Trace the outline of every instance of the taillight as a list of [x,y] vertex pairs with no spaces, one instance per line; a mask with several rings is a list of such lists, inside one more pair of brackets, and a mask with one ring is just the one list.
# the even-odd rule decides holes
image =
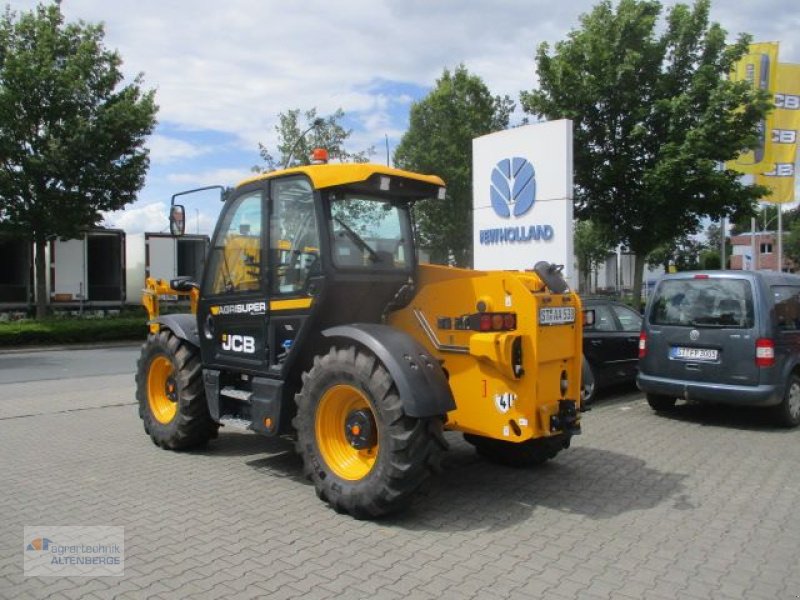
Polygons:
[[486,332],[493,331],[510,331],[516,329],[516,313],[497,313],[487,312],[485,313],[476,313],[467,317],[468,326],[470,330]]
[[640,359],[645,357],[647,353],[647,338],[646,333],[642,331],[639,337],[639,351],[638,356]]
[[757,367],[773,367],[775,364],[775,353],[774,340],[767,338],[761,338],[756,340],[756,354],[755,361]]

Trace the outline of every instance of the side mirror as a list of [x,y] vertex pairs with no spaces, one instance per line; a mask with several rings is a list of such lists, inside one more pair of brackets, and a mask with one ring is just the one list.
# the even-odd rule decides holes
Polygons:
[[173,204],[170,209],[169,219],[170,225],[170,233],[174,236],[182,236],[185,231],[185,209],[183,205]]
[[585,328],[589,327],[593,327],[595,323],[595,309],[583,309],[583,327]]

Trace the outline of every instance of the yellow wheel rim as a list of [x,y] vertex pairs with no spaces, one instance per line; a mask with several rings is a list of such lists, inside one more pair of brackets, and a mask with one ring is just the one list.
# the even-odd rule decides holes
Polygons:
[[174,369],[171,361],[165,356],[156,356],[151,363],[148,375],[148,402],[152,415],[159,423],[166,424],[171,423],[177,412],[177,388],[173,375]]
[[[359,480],[367,476],[374,466],[378,453],[377,431],[371,405],[362,391],[350,385],[340,384],[329,388],[323,395],[316,410],[315,427],[317,444],[322,458],[331,470],[342,479],[353,481]],[[347,436],[348,419],[357,411],[368,414],[375,429],[375,442],[369,448],[359,449],[353,447]]]

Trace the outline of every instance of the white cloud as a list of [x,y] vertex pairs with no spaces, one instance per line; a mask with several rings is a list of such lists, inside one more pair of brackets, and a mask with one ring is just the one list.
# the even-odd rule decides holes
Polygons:
[[[104,225],[109,227],[123,230],[128,234],[169,232],[169,213],[168,204],[163,201],[145,205],[135,205],[119,211],[104,213]],[[209,206],[204,202],[197,207],[190,205],[186,207],[186,233],[199,233],[210,234],[213,230],[216,223],[220,206]]]
[[[370,0],[282,2],[275,0],[196,0],[192,2],[73,0],[61,3],[68,21],[105,22],[107,47],[119,49],[128,79],[143,71],[145,87],[157,89],[160,128],[150,141],[153,166],[168,165],[177,171],[171,175],[151,173],[142,199],[164,199],[178,189],[221,183],[228,186],[250,175],[248,169],[259,160],[243,157],[255,155],[258,141],[274,147],[277,114],[288,109],[317,107],[320,114],[328,114],[341,107],[358,125],[347,145],[353,152],[375,145],[377,161],[383,162],[385,133],[396,144],[406,123],[397,114],[406,114],[412,97],[405,88],[392,95],[392,84],[402,83],[423,88],[432,87],[444,68],[452,69],[461,63],[484,80],[493,94],[506,94],[518,102],[519,91],[533,88],[536,82],[534,55],[540,42],[556,43],[579,25],[579,16],[591,10],[598,0],[505,0],[469,3],[462,0]],[[757,41],[781,40],[780,60],[800,63],[800,44],[795,32],[800,28],[800,12],[787,0],[714,1],[710,18],[721,23],[732,41],[740,31],[749,31]],[[229,153],[232,149],[242,152],[240,169],[207,169],[208,165],[222,166],[221,150]],[[225,149],[196,141],[209,131],[223,134]],[[12,9],[30,10],[40,0],[11,0]],[[678,0],[663,0],[668,8]]]
[[213,148],[184,141],[176,138],[158,134],[154,134],[148,139],[147,146],[150,151],[151,164],[163,163],[165,164],[188,158],[193,158],[211,152]]
[[165,178],[170,183],[189,188],[214,185],[233,186],[245,179],[255,176],[256,174],[247,168],[217,169],[198,172],[186,173],[174,173]]
[[[190,3],[141,0],[126,3],[95,0],[71,0],[62,4],[67,18],[106,22],[107,44],[120,50],[129,76],[144,70],[146,86],[156,87],[160,121],[176,126],[233,133],[249,146],[272,136],[276,114],[287,109],[317,107],[323,115],[341,107],[348,113],[381,114],[387,101],[407,102],[407,98],[386,99],[370,88],[376,80],[405,82],[430,87],[445,67],[452,68],[461,63],[485,80],[493,92],[517,98],[519,90],[530,89],[535,81],[533,53],[542,41],[555,42],[579,25],[579,15],[592,9],[595,0],[505,0],[493,3],[465,3],[460,0],[405,0],[288,3],[275,1],[237,0],[221,3],[211,0],[196,0]],[[734,35],[745,29],[757,39],[781,39],[781,60],[800,62],[800,47],[794,40],[800,17],[784,0],[760,0],[743,3],[718,0],[712,8],[712,16]],[[166,159],[191,148],[166,147]],[[36,3],[32,0],[12,2],[15,8],[29,8]]]
[[122,210],[104,213],[104,225],[115,228],[122,229],[127,233],[135,233],[168,231],[168,206],[163,201],[150,204],[133,206]]

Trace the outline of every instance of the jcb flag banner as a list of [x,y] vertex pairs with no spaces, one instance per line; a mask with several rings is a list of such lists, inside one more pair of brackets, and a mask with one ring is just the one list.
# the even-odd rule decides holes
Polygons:
[[[746,81],[755,89],[760,89],[774,94],[777,71],[778,43],[769,42],[750,44],[748,53],[744,55],[736,65],[731,75],[731,81]],[[726,163],[726,168],[743,173],[752,174],[764,173],[772,168],[773,158],[770,154],[771,148],[768,142],[768,134],[773,129],[774,111],[771,111],[759,126],[759,143],[755,149],[744,152],[735,159]]]
[[769,187],[773,194],[763,199],[768,202],[779,203],[791,202],[795,200],[795,180],[798,134],[800,127],[800,64],[778,64],[777,79],[774,100],[775,105],[773,127],[770,131],[768,145],[772,147],[772,155],[774,162],[771,169],[755,178],[755,183]]

